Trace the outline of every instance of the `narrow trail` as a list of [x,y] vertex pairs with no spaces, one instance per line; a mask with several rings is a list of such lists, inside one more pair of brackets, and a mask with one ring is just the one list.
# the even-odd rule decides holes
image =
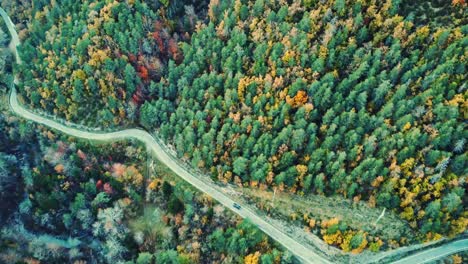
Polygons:
[[[9,104],[11,111],[23,118],[59,131],[74,137],[85,139],[103,141],[112,141],[132,138],[141,141],[146,145],[147,149],[152,151],[158,160],[162,162],[179,176],[200,191],[208,195],[243,218],[248,219],[260,229],[295,255],[301,262],[306,263],[328,264],[332,262],[314,251],[310,246],[301,244],[282,231],[265,220],[259,215],[239,202],[235,201],[221,191],[219,187],[202,177],[198,177],[182,167],[175,157],[168,153],[164,145],[157,140],[149,133],[140,129],[127,129],[115,132],[105,133],[99,133],[91,132],[69,127],[34,113],[26,109],[18,103],[16,90],[13,85],[10,92]],[[394,263],[427,263],[457,252],[468,250],[468,239],[465,239],[452,242],[416,253],[400,260]],[[16,48],[20,43],[15,27],[7,13],[0,7],[0,13],[8,28],[12,39],[10,47],[15,55],[17,64],[21,64],[21,60],[17,52]],[[240,205],[240,210],[234,206],[235,202]],[[14,82],[17,83],[16,77]]]

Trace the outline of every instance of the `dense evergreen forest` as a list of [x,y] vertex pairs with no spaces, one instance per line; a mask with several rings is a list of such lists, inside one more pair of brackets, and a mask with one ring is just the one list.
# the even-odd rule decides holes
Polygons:
[[[275,190],[305,196],[312,195],[339,196],[354,201],[364,201],[373,207],[385,207],[398,213],[416,233],[418,242],[465,233],[468,223],[466,185],[468,154],[466,146],[468,107],[467,77],[468,29],[467,4],[462,0],[445,1],[369,0],[292,1],[278,0],[145,1],[141,0],[114,1],[15,1],[1,4],[9,9],[19,29],[23,44],[19,50],[25,64],[18,68],[21,82],[19,92],[31,108],[53,114],[70,121],[106,127],[142,126],[175,147],[180,158],[210,174],[216,181],[265,190]],[[322,238],[328,243],[355,252],[369,246],[363,233],[347,231],[335,218],[322,222]],[[407,238],[402,238],[396,245],[408,244]]]
[[[285,191],[303,194],[341,195],[350,199],[367,201],[371,204],[397,210],[421,236],[422,240],[438,239],[442,235],[455,235],[466,231],[467,223],[465,184],[467,174],[466,121],[468,115],[466,56],[468,49],[466,4],[446,3],[443,23],[424,23],[415,19],[400,1],[329,1],[325,4],[317,1],[234,1],[226,6],[211,1],[209,12],[210,22],[195,32],[190,43],[181,43],[184,59],[181,64],[169,63],[168,78],[160,82],[153,99],[142,106],[140,122],[149,129],[157,129],[162,137],[174,144],[180,156],[190,160],[193,165],[207,170],[218,180],[260,188],[276,187]],[[336,235],[329,243],[340,244],[343,237],[335,227],[331,232]]]

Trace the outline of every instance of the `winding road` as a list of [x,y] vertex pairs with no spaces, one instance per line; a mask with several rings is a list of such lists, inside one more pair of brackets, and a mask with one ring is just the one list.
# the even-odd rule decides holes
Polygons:
[[[247,219],[272,238],[281,244],[304,263],[318,263],[329,264],[331,262],[316,253],[310,248],[295,241],[295,240],[264,220],[254,212],[241,204],[240,209],[234,207],[235,201],[220,191],[218,187],[213,184],[193,175],[181,166],[176,159],[166,152],[164,147],[151,135],[146,131],[139,129],[128,129],[116,132],[106,133],[94,133],[71,128],[51,120],[29,111],[20,105],[17,98],[16,90],[13,85],[11,90],[9,103],[12,111],[23,118],[49,127],[74,137],[92,140],[107,141],[118,140],[132,138],[136,139],[144,143],[148,149],[152,150],[157,159],[163,163],[183,179],[192,185],[200,191],[207,194],[243,218]],[[0,13],[7,25],[12,38],[13,48],[16,57],[17,63],[21,63],[16,48],[20,43],[18,36],[11,20],[4,10],[0,8]],[[15,77],[15,83],[17,82]]]
[[[221,191],[219,187],[212,183],[200,177],[195,176],[180,165],[176,158],[166,152],[166,148],[160,143],[149,133],[140,129],[128,129],[116,132],[104,133],[99,133],[89,132],[69,127],[34,113],[26,109],[19,104],[16,91],[13,84],[10,94],[9,102],[11,110],[19,116],[75,137],[92,140],[106,141],[119,140],[131,138],[136,139],[144,143],[148,149],[150,149],[158,159],[183,179],[192,185],[200,191],[210,196],[243,218],[248,219],[260,229],[283,246],[290,251],[301,261],[305,263],[323,263],[327,264],[333,262],[318,254],[310,246],[299,243],[281,230],[267,222],[260,216],[248,208],[244,205],[240,204],[240,209],[233,205],[238,201],[235,201]],[[398,263],[426,263],[426,260],[435,260],[448,255],[447,252],[456,252],[468,250],[468,239],[453,242],[412,255],[397,262]],[[20,44],[14,25],[5,11],[0,7],[0,14],[6,23],[12,39],[10,46],[15,55],[17,63],[22,63],[15,48]]]

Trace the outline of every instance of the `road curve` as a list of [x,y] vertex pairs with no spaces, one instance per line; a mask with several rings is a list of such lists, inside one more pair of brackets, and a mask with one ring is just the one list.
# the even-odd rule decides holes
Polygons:
[[[104,133],[96,133],[84,131],[69,127],[51,120],[29,111],[23,107],[18,103],[16,90],[13,85],[11,90],[9,103],[12,111],[23,118],[49,127],[74,137],[92,140],[107,141],[118,140],[132,138],[136,139],[144,143],[148,149],[152,150],[158,160],[162,162],[183,179],[202,192],[210,196],[243,218],[248,219],[260,229],[283,246],[290,251],[300,260],[305,263],[330,264],[328,260],[317,254],[310,248],[295,241],[295,240],[264,220],[253,211],[241,205],[241,210],[234,207],[235,201],[220,191],[217,186],[193,175],[181,166],[176,159],[166,152],[164,147],[152,136],[146,131],[139,129],[128,129],[116,132]],[[0,8],[0,13],[7,25],[11,35],[17,62],[20,63],[19,57],[16,52],[16,48],[19,44],[19,40],[13,24],[4,10]]]
[[[183,179],[202,192],[207,194],[243,218],[248,219],[260,229],[283,246],[290,251],[300,260],[305,263],[331,264],[332,262],[314,252],[310,247],[299,243],[289,236],[263,219],[253,211],[241,205],[241,210],[234,207],[235,201],[226,195],[215,185],[193,175],[179,164],[176,158],[166,152],[165,147],[146,131],[139,129],[128,129],[115,132],[105,133],[96,133],[84,131],[66,126],[29,111],[20,105],[17,98],[16,90],[13,85],[10,94],[9,103],[12,111],[21,117],[46,126],[78,138],[103,141],[119,140],[133,138],[143,142],[155,155],[158,159]],[[427,263],[458,252],[468,250],[468,239],[464,239],[445,244],[435,248],[427,249],[404,258],[392,263],[401,264],[405,263],[420,264]],[[5,11],[0,6],[0,14],[6,23],[12,39],[10,47],[15,55],[17,63],[22,63],[16,50],[20,42],[13,23]]]
[[10,106],[13,112],[24,118],[49,127],[74,137],[93,140],[106,141],[134,138],[144,143],[148,149],[151,149],[157,158],[183,179],[202,192],[207,194],[243,218],[249,219],[254,224],[259,227],[262,231],[281,244],[299,258],[303,263],[332,263],[318,255],[309,248],[297,242],[293,239],[264,220],[254,212],[241,205],[241,209],[234,208],[234,201],[223,193],[213,184],[206,182],[190,173],[178,164],[176,160],[166,152],[162,146],[146,131],[139,129],[129,129],[116,132],[106,133],[93,133],[67,127],[54,121],[45,118],[29,111],[19,105],[16,95],[16,91],[13,87],[10,97]]
[[21,63],[21,59],[16,50],[16,48],[20,43],[18,35],[14,27],[14,25],[7,13],[5,12],[3,8],[0,7],[0,14],[8,28],[10,35],[11,39],[10,46],[9,48],[14,52],[17,63]]

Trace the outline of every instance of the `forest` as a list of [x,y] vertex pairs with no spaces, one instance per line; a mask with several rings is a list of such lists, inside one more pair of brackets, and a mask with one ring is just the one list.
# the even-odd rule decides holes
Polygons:
[[[229,6],[210,4],[208,24],[194,33],[190,43],[181,43],[184,62],[169,64],[168,77],[157,89],[153,100],[145,102],[141,110],[140,123],[149,129],[156,129],[162,137],[175,146],[181,158],[189,160],[193,166],[205,169],[217,180],[257,188],[272,188],[300,194],[340,195],[353,200],[364,200],[373,205],[395,210],[417,231],[420,240],[425,241],[463,233],[467,226],[465,183],[467,174],[466,121],[468,112],[466,78],[467,27],[466,4],[446,5],[450,12],[445,23],[424,23],[413,18],[412,14],[402,15],[406,5],[397,1],[333,1],[328,5],[311,1],[295,2],[283,6],[280,1],[259,1],[235,1]],[[340,245],[346,236],[335,229],[326,231],[334,235],[327,243]]]
[[[8,138],[9,147],[16,149],[30,146],[24,143],[36,139],[39,145],[19,158],[13,154],[1,152],[0,163],[2,184],[9,175],[17,176],[9,181],[8,193],[20,193],[21,197],[6,197],[2,191],[2,200],[14,198],[20,203],[11,221],[1,229],[0,258],[3,263],[143,263],[210,263],[223,260],[237,262],[252,258],[262,259],[264,263],[286,262],[293,263],[292,257],[276,247],[268,237],[246,221],[241,221],[215,203],[208,197],[198,195],[186,186],[169,182],[159,174],[153,174],[148,179],[139,164],[144,164],[145,151],[133,144],[120,143],[104,146],[95,146],[59,136],[45,129],[29,127],[30,134],[21,135],[16,123],[2,123],[2,127],[17,137],[18,142]],[[19,168],[7,174],[4,169]]]
[[[375,251],[464,234],[468,225],[467,196],[468,154],[466,145],[468,109],[467,75],[468,33],[467,5],[465,1],[352,0],[220,0],[149,1],[139,0],[72,1],[16,0],[1,4],[9,11],[18,29],[22,43],[19,49],[24,64],[15,66],[21,81],[18,90],[27,107],[77,123],[105,128],[142,127],[174,147],[180,159],[208,174],[218,183],[235,185],[247,189],[281,192],[302,197],[314,196],[339,197],[355,203],[364,202],[371,207],[384,208],[395,213],[408,224],[412,232],[396,240],[384,241],[363,231],[351,228],[339,218],[317,219],[301,214],[303,228],[318,230],[318,235],[327,243],[348,252],[358,253],[365,249]],[[36,149],[41,163],[30,175],[51,175],[32,183],[36,188],[24,187],[29,196],[36,197],[29,209],[51,218],[51,228],[37,219],[23,219],[44,232],[54,230],[57,225],[64,231],[79,230],[98,240],[104,238],[87,228],[103,226],[72,221],[79,210],[87,210],[99,221],[98,208],[104,205],[125,215],[127,209],[110,206],[125,198],[131,211],[146,212],[144,202],[149,188],[135,182],[136,174],[146,179],[140,164],[145,155],[121,157],[94,149],[82,152],[98,161],[87,163],[75,153],[79,148],[64,140]],[[200,209],[197,213],[212,219],[207,202],[173,196],[180,192],[164,180],[154,182],[155,198],[172,216],[161,221],[173,229],[186,219],[188,204]],[[240,251],[231,251],[215,246],[218,256],[198,252],[198,262],[220,260],[241,251],[259,261],[255,252],[261,252],[261,262],[278,261],[284,254],[270,242],[264,248],[253,242]],[[246,229],[252,230],[248,223],[238,223],[230,218],[230,229],[201,236],[200,241],[220,235],[225,246]],[[74,194],[58,194],[38,203],[41,192],[50,192],[50,188],[64,188],[69,179]],[[105,159],[109,155],[118,161],[124,173],[116,178],[114,162]],[[184,250],[165,252],[171,256],[193,260]],[[73,176],[74,168],[86,171],[86,182]],[[111,186],[114,197],[96,187],[100,181],[103,188]],[[174,235],[168,243],[174,245],[184,240]],[[57,152],[62,152],[64,164],[56,163]],[[60,215],[54,214],[56,201],[60,201]],[[87,192],[88,184],[92,190],[76,201],[78,193]],[[97,195],[107,202],[92,204]],[[217,227],[215,219],[204,225]],[[162,257],[151,252],[158,262]],[[88,205],[82,209],[74,202]],[[13,67],[3,62],[2,67]]]
[[69,137],[19,118],[9,112],[7,97],[12,78],[12,56],[6,47],[9,38],[0,24],[0,134],[0,236],[0,263],[71,263],[75,264],[92,263],[124,263],[128,264],[175,263],[218,263],[222,262],[239,263],[297,263],[294,257],[275,243],[247,220],[242,220],[208,197],[199,193],[176,177],[159,162],[150,170],[147,162],[150,158],[142,145],[135,141],[109,143],[84,141]]

